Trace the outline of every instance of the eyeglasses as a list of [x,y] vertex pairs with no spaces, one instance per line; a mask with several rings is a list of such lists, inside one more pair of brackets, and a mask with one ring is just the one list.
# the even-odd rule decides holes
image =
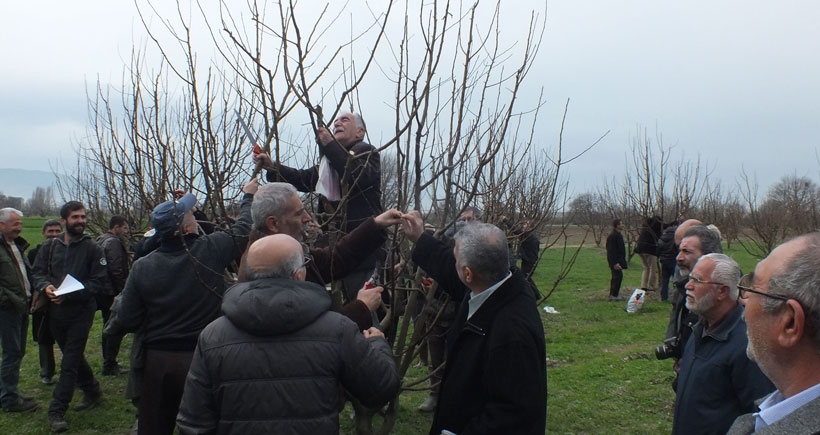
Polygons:
[[688,274],[688,280],[700,284],[710,284],[725,285],[717,282],[707,281],[692,274]]
[[753,280],[753,274],[748,274],[741,277],[737,285],[739,293],[739,298],[744,299],[748,298],[747,292],[758,294],[767,297],[783,301],[787,301],[794,298],[785,297],[781,295],[764,292],[757,290],[751,287]]
[[300,267],[301,268],[307,268],[307,266],[312,260],[312,256],[307,256],[307,255],[303,257],[304,260]]

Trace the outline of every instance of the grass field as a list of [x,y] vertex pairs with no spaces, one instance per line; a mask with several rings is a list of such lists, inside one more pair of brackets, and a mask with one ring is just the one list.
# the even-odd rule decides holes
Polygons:
[[[625,312],[626,302],[608,302],[609,275],[604,252],[598,249],[583,248],[574,269],[545,303],[555,308],[560,314],[547,314],[539,307],[545,327],[548,361],[548,432],[560,434],[662,434],[671,432],[672,410],[674,396],[670,384],[673,378],[671,360],[657,361],[652,350],[661,344],[671,305],[659,301],[657,293],[650,293],[643,308],[633,315]],[[125,377],[99,377],[106,399],[99,408],[83,412],[69,411],[67,415],[71,434],[127,434],[133,422],[134,409],[124,397]],[[0,434],[49,434],[46,412],[53,388],[40,383],[38,374],[37,347],[30,339],[21,371],[20,388],[23,394],[34,396],[41,406],[36,412],[21,414],[0,414]],[[429,431],[431,415],[417,412],[416,407],[427,397],[425,392],[407,391],[400,396],[398,421],[392,434],[420,434]],[[548,251],[544,256],[534,277],[543,292],[554,279],[560,258],[559,251]],[[101,322],[99,312],[85,353],[96,375],[101,372],[100,332]],[[636,258],[625,273],[622,296],[627,297],[640,280],[640,263]],[[33,246],[41,241],[40,229],[44,219],[24,219],[24,235]],[[748,272],[756,261],[743,253],[734,251],[730,253]],[[341,416],[343,434],[354,434],[347,407]],[[425,369],[410,368],[408,382],[424,376]],[[120,362],[126,364],[130,340],[128,336],[121,352]]]

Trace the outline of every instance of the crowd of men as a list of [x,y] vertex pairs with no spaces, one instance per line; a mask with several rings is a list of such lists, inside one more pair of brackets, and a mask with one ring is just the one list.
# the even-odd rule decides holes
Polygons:
[[[19,392],[18,383],[31,313],[33,337],[38,344],[41,382],[55,385],[47,415],[51,432],[69,430],[66,414],[77,388],[83,395],[73,408],[81,412],[99,406],[104,393],[84,354],[96,311],[101,311],[105,324],[102,339],[102,375],[129,374],[128,396],[137,407],[137,434],[264,433],[337,433],[341,406],[348,397],[376,410],[397,396],[401,384],[391,346],[378,326],[385,290],[373,282],[374,271],[384,259],[389,228],[397,228],[412,245],[412,263],[426,275],[430,298],[452,307],[445,321],[430,327],[431,393],[419,409],[434,412],[430,434],[499,433],[544,434],[547,414],[547,366],[543,325],[535,303],[540,294],[532,279],[539,243],[528,223],[512,232],[520,238],[524,272],[516,267],[508,237],[500,228],[480,221],[480,209],[466,206],[457,223],[440,238],[427,229],[419,211],[382,210],[378,150],[364,142],[364,121],[354,113],[342,113],[329,131],[322,129],[316,137],[322,159],[317,167],[301,170],[274,164],[266,153],[254,153],[254,160],[267,170],[267,185],[253,179],[245,183],[237,220],[225,231],[202,230],[195,195],[176,191],[175,198],[157,205],[151,213],[152,236],[139,245],[133,264],[124,240],[131,230],[125,217],[113,215],[106,232],[93,241],[86,233],[86,207],[74,200],[62,205],[59,221],[47,221],[43,227],[44,242],[26,255],[28,244],[21,238],[22,212],[11,208],[0,209],[0,347],[0,401],[4,412],[35,411],[40,404]],[[806,234],[780,245],[745,276],[736,261],[722,253],[720,232],[692,218],[655,237],[665,262],[676,261],[660,275],[673,276],[670,320],[660,358],[675,358],[673,434],[795,434],[820,433],[820,233]],[[607,241],[607,260],[611,274],[608,300],[618,300],[624,271],[628,266],[621,219],[616,219]],[[318,192],[321,235],[308,246],[303,233],[313,221],[297,192]],[[643,286],[659,286],[654,271],[658,256],[645,239]],[[127,333],[134,333],[128,370],[118,363],[119,346]],[[327,289],[334,282],[341,283],[344,300],[334,300]],[[58,378],[52,344],[56,343],[62,354]],[[68,290],[63,283],[80,283]]]
[[[57,382],[46,414],[51,432],[68,431],[67,411],[77,388],[83,393],[73,409],[84,412],[103,402],[103,391],[84,354],[96,311],[101,311],[105,324],[102,337],[103,375],[129,374],[128,396],[137,408],[136,434],[204,433],[337,433],[340,408],[348,397],[376,410],[397,396],[400,385],[394,355],[378,323],[384,288],[371,284],[374,270],[383,258],[388,228],[395,227],[414,243],[413,258],[459,306],[446,337],[447,364],[437,388],[432,434],[498,432],[540,434],[545,432],[547,391],[544,334],[528,275],[511,266],[507,236],[493,225],[476,222],[462,228],[449,244],[426,234],[420,213],[381,209],[378,152],[364,141],[364,123],[359,115],[344,112],[334,123],[332,132],[323,130],[316,137],[323,159],[315,168],[300,170],[271,163],[269,155],[257,153],[254,157],[268,172],[265,186],[252,179],[244,185],[238,218],[226,231],[203,231],[197,220],[197,199],[192,193],[175,192],[175,198],[157,205],[151,213],[152,236],[142,240],[132,263],[124,242],[131,228],[122,216],[112,216],[108,230],[94,241],[86,232],[86,207],[71,200],[60,209],[60,222],[47,222],[42,231],[46,239],[29,259],[24,255],[28,246],[20,236],[22,213],[14,209],[0,209],[0,230],[4,239],[0,253],[0,337],[3,353],[0,396],[4,412],[35,411],[40,405],[17,389],[31,311],[36,311],[34,336],[40,345],[42,382]],[[322,236],[308,247],[302,242],[305,229],[313,220],[298,195],[298,190],[319,193]],[[128,369],[118,363],[119,345],[127,333],[134,333]],[[327,287],[340,281],[346,297],[339,303],[333,301]],[[63,353],[57,377],[51,339]],[[80,283],[70,291],[61,286],[64,282]],[[232,269],[237,283],[225,278]]]
[[[675,393],[672,434],[820,434],[820,379],[820,284],[820,232],[802,235],[779,246],[757,265],[753,273],[743,275],[740,266],[722,251],[720,232],[712,225],[706,225],[693,218],[661,229],[656,225],[658,251],[645,250],[653,256],[657,253],[663,266],[662,280],[673,279],[670,317],[664,344],[655,351],[659,359],[674,358],[675,379],[672,385]],[[621,300],[618,294],[627,263],[622,220],[616,219],[607,241],[607,258],[612,277],[609,300]],[[669,293],[663,291],[660,298],[665,301]]]

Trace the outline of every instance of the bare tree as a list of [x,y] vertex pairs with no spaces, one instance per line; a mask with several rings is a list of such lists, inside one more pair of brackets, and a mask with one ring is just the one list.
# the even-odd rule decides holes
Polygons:
[[767,193],[767,200],[779,209],[788,229],[788,235],[793,236],[815,231],[819,228],[820,206],[820,189],[816,183],[807,177],[799,177],[795,175],[788,175],[781,178],[779,182],[772,186]]
[[[164,4],[141,1],[137,5],[149,42],[145,48],[134,50],[119,93],[99,85],[89,96],[90,133],[78,143],[78,162],[70,182],[61,186],[63,194],[84,198],[96,210],[126,214],[139,227],[152,207],[180,185],[199,194],[210,214],[224,215],[232,195],[253,169],[248,165],[250,152],[237,123],[238,116],[248,121],[275,162],[299,167],[312,166],[318,158],[314,135],[342,110],[356,111],[369,121],[367,139],[381,151],[385,203],[404,210],[419,209],[440,232],[452,224],[458,213],[469,204],[484,206],[492,223],[504,215],[530,218],[547,238],[544,247],[557,246],[565,250],[565,261],[553,287],[567,274],[577,254],[566,246],[566,224],[559,213],[566,201],[566,183],[560,170],[581,153],[566,158],[560,132],[554,145],[535,134],[543,99],[539,96],[522,108],[522,98],[540,94],[524,87],[544,31],[544,14],[533,12],[530,23],[518,27],[513,38],[502,34],[501,3],[407,2],[368,6],[367,12],[350,16],[344,9],[350,5],[251,1],[240,5],[224,0],[214,3],[186,3]],[[395,330],[394,349],[403,379],[428,328],[413,329],[409,316],[401,314],[413,310],[420,281],[415,274],[407,281],[397,278],[386,285],[392,301],[407,301],[406,309],[394,302],[384,320],[384,330]],[[395,423],[398,398],[392,401],[378,427],[373,413],[355,402],[357,433],[389,433]],[[398,232],[391,237],[390,255],[386,271],[404,263],[405,272],[414,272],[408,260],[408,247]],[[194,48],[204,43],[219,56],[209,62]],[[407,389],[423,381],[404,379]]]
[[611,223],[614,218],[611,209],[608,210],[600,193],[594,192],[588,192],[577,196],[569,203],[569,210],[572,222],[588,231],[592,236],[596,247],[601,247],[605,236],[607,235],[611,227]]
[[703,222],[711,223],[717,226],[721,232],[722,238],[727,243],[727,247],[731,247],[732,242],[738,241],[742,230],[743,223],[746,213],[740,199],[736,193],[732,192],[726,192],[723,188],[723,184],[719,181],[713,184],[712,180],[707,180],[704,189],[704,194],[699,208],[697,209],[696,214]]
[[25,209],[29,215],[37,215],[43,217],[55,214],[55,208],[56,208],[54,199],[53,186],[47,187],[36,187],[29,201],[27,201]]
[[747,220],[741,233],[740,244],[750,254],[758,258],[763,258],[770,252],[784,239],[787,229],[785,222],[777,209],[772,202],[760,200],[757,181],[753,176],[749,176],[744,169],[738,183],[740,194],[747,212]]
[[606,183],[601,189],[601,196],[626,224],[625,238],[630,259],[633,254],[633,242],[637,239],[643,219],[657,215],[665,222],[670,222],[698,207],[704,195],[704,186],[709,181],[710,170],[700,162],[700,158],[688,159],[682,153],[675,154],[673,147],[665,145],[662,134],[657,129],[653,140],[644,128],[638,127],[636,135],[632,141],[630,154],[627,155],[627,170],[621,182]]

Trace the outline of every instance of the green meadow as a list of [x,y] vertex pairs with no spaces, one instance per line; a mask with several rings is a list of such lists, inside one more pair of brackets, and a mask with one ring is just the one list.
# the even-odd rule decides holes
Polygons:
[[[608,302],[609,274],[603,249],[583,248],[571,273],[539,308],[544,323],[548,363],[548,415],[547,432],[554,434],[661,434],[670,432],[674,394],[670,386],[673,378],[672,360],[657,361],[653,349],[662,343],[671,305],[660,301],[658,293],[648,293],[644,306],[636,313],[626,313],[626,301]],[[67,416],[71,434],[127,434],[134,421],[134,408],[124,397],[126,376],[98,377],[105,395],[104,402],[97,408],[82,413],[70,409]],[[28,333],[27,351],[21,370],[20,389],[23,394],[35,397],[41,407],[35,411],[21,414],[0,413],[0,434],[49,434],[46,412],[53,388],[39,382],[37,346]],[[416,408],[426,397],[425,391],[406,391],[400,396],[398,420],[392,434],[418,434],[428,432],[432,415],[418,412]],[[561,251],[547,250],[534,277],[543,292],[551,286],[559,266]],[[100,375],[102,362],[100,344],[102,322],[99,313],[87,345],[86,355],[95,374]],[[626,300],[640,280],[640,261],[635,257],[626,273],[621,294]],[[42,241],[40,230],[44,219],[25,218],[23,236],[34,246]],[[733,247],[729,252],[747,272],[753,268],[756,260]],[[342,434],[354,434],[349,405],[340,416]],[[426,369],[414,366],[408,373],[407,383],[425,376]],[[129,335],[124,343],[120,356],[120,363],[128,366]],[[542,308],[547,304],[559,312],[549,315]],[[76,392],[75,403],[82,393]]]

